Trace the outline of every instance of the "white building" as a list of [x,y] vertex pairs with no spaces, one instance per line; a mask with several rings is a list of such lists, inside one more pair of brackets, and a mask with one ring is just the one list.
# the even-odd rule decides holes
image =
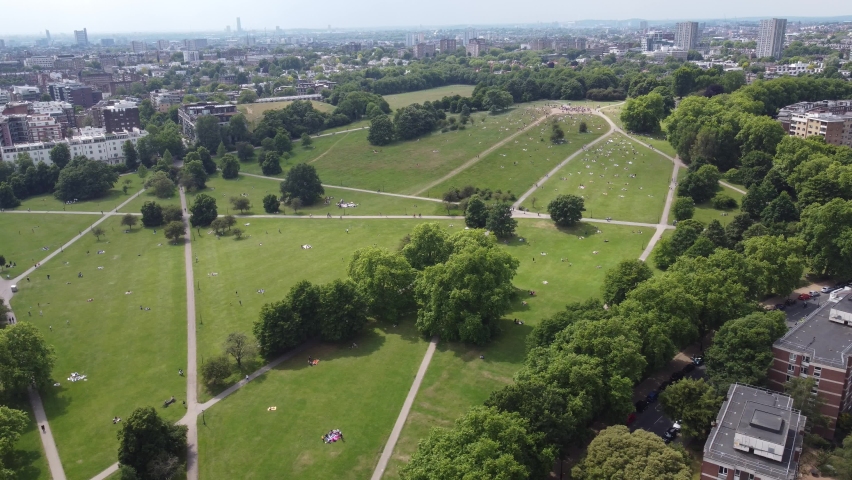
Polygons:
[[787,21],[786,19],[774,19],[761,20],[758,35],[756,55],[759,58],[769,57],[780,58],[783,47],[785,37]]
[[122,146],[129,139],[135,146],[139,139],[147,136],[147,131],[135,129],[130,132],[104,133],[84,132],[91,133],[69,139],[46,142],[19,144],[2,148],[2,161],[15,161],[20,153],[28,153],[35,163],[42,161],[49,165],[52,163],[49,156],[50,150],[59,143],[66,143],[69,147],[72,158],[79,155],[85,155],[88,159],[102,161],[112,165],[124,162]]
[[24,66],[29,67],[35,67],[53,69],[55,61],[53,57],[45,56],[35,56],[24,59]]
[[183,54],[183,59],[185,63],[196,62],[201,61],[201,57],[200,53],[196,50],[185,50],[181,53]]
[[699,42],[699,26],[698,22],[680,22],[676,24],[675,39],[674,46],[680,49],[688,51],[696,49]]

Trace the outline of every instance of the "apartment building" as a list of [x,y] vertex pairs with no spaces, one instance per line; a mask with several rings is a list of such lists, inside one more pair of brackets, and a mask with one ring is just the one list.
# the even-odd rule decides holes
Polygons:
[[413,53],[414,57],[419,59],[427,57],[434,57],[436,52],[436,44],[419,43],[414,46]]
[[465,45],[466,52],[467,56],[472,57],[477,57],[484,53],[486,48],[485,41],[486,40],[473,38],[469,43]]
[[90,86],[74,82],[67,83],[57,83],[48,85],[48,92],[52,100],[67,102],[85,109],[91,108],[95,104],[103,99],[102,92],[95,90]]
[[789,135],[804,138],[812,136],[822,136],[827,143],[834,145],[840,145],[852,147],[852,112],[840,115],[828,113],[795,113],[791,115],[788,130]]
[[48,115],[55,119],[59,123],[63,137],[70,128],[76,128],[76,118],[73,105],[67,102],[51,102],[32,102],[29,107],[29,111],[33,114]]
[[780,19],[774,18],[760,21],[757,44],[756,55],[759,58],[769,57],[780,58],[783,48],[787,23],[787,19]]
[[454,39],[441,39],[439,42],[439,48],[442,53],[454,52],[457,48],[457,41]]
[[95,127],[102,128],[108,133],[112,133],[122,131],[129,131],[142,128],[139,115],[139,108],[135,102],[125,101],[115,101],[110,100],[103,101],[92,107],[92,113],[93,123]]
[[84,30],[78,31],[74,31],[75,42],[79,46],[88,46],[87,28],[82,29]]
[[36,67],[44,69],[51,69],[54,67],[55,59],[50,56],[33,56],[24,59],[24,67]]
[[232,116],[237,115],[236,105],[226,104],[222,105],[204,102],[182,105],[178,110],[179,123],[182,129],[182,133],[194,143],[197,139],[195,125],[198,118],[205,115],[213,115],[218,119],[218,123],[223,126],[227,124]]
[[740,384],[731,384],[705,445],[700,478],[710,480],[795,480],[798,476],[798,469],[804,436],[804,430],[807,418],[793,408],[792,397],[764,389]]
[[27,130],[29,143],[44,142],[59,140],[63,137],[61,125],[54,118],[49,115],[41,114],[36,115],[29,115],[27,118]]
[[36,101],[40,99],[41,93],[38,87],[26,86],[12,86],[12,100],[17,101]]
[[698,22],[678,22],[676,26],[674,46],[685,51],[693,50],[698,46],[700,30]]
[[11,146],[3,146],[0,150],[3,161],[13,161],[17,159],[18,155],[25,152],[29,154],[35,163],[42,161],[49,165],[52,164],[49,155],[50,150],[58,144],[63,143],[69,146],[72,158],[79,155],[84,155],[90,159],[102,161],[112,165],[123,163],[124,159],[122,147],[127,140],[135,145],[139,139],[147,135],[146,131],[135,130],[130,132],[110,133],[97,133],[78,136],[70,139],[33,143],[27,143]]
[[849,411],[852,406],[852,356],[852,300],[852,290],[848,287],[832,293],[825,298],[823,304],[807,317],[801,321],[773,345],[773,362],[769,371],[769,384],[774,390],[783,391],[786,382],[795,377],[813,377],[817,381],[812,393],[819,396],[826,402],[821,412],[831,420],[827,428],[814,427],[814,432],[830,439],[834,434],[837,418],[840,413]]
[[10,115],[0,115],[0,131],[2,131],[1,137],[2,137],[4,146],[9,146],[19,144],[28,143],[29,139],[28,131],[27,118],[27,114],[14,114]]

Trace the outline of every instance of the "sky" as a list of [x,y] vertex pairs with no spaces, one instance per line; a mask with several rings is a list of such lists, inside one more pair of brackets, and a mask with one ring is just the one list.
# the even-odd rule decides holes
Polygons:
[[111,0],[39,0],[36,7],[28,2],[14,1],[5,2],[0,15],[6,21],[0,22],[0,38],[16,35],[42,35],[46,28],[54,35],[72,34],[75,29],[87,28],[91,38],[114,33],[160,32],[223,31],[228,24],[235,30],[236,17],[240,16],[243,29],[294,29],[358,28],[431,26],[566,22],[588,19],[615,20],[637,18],[650,20],[755,17],[835,16],[852,14],[852,3],[847,0],[716,0],[712,2],[675,0],[607,0],[603,1],[573,0],[537,0],[529,4],[511,0],[431,0],[420,2],[384,0],[355,0],[291,1],[258,0],[244,3],[230,0],[150,0],[132,5]]

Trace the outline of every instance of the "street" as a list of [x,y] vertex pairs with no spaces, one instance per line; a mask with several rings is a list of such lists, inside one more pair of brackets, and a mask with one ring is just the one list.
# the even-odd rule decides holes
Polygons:
[[[659,399],[657,401],[649,405],[645,411],[640,413],[636,413],[636,419],[630,427],[631,431],[642,429],[653,433],[661,437],[666,430],[673,425],[674,420],[667,417],[663,412]],[[692,372],[687,374],[684,378],[690,378],[695,379],[706,378],[706,367],[704,365],[696,367]],[[645,392],[637,391],[636,393],[642,395],[652,391],[645,387]],[[681,437],[679,435],[676,441],[680,441]]]

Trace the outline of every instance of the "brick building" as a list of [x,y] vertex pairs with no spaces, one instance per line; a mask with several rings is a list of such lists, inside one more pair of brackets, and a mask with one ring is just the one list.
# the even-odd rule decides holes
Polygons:
[[54,141],[62,139],[63,135],[61,126],[57,120],[49,115],[45,114],[39,114],[35,115],[29,115],[27,119],[27,130],[29,143]]
[[111,133],[121,131],[132,131],[134,128],[141,129],[141,125],[137,103],[126,101],[103,101],[92,108],[93,123],[95,127],[104,128],[107,133]]
[[436,44],[419,43],[414,45],[413,56],[418,59],[428,57],[434,57],[436,53]]
[[442,53],[449,53],[454,52],[457,48],[457,41],[454,39],[441,39],[439,42],[439,48]]
[[729,389],[705,444],[700,479],[707,480],[793,480],[798,477],[798,463],[804,437],[804,430],[807,418],[794,409],[792,397],[763,389],[740,384],[732,384]]
[[212,115],[216,117],[220,126],[223,126],[229,123],[231,117],[237,114],[236,105],[228,104],[221,105],[212,103],[202,102],[190,104],[182,105],[178,110],[179,121],[183,134],[193,142],[197,141],[195,125],[198,118],[205,115]]
[[825,302],[781,338],[775,342],[772,349],[774,359],[769,371],[769,385],[774,389],[782,391],[786,382],[795,377],[815,378],[816,384],[812,393],[823,398],[825,402],[822,412],[830,421],[827,428],[814,427],[814,432],[829,438],[833,437],[839,413],[849,411],[852,406],[852,388],[849,383],[852,372],[852,324],[852,290],[848,287],[820,298]]

